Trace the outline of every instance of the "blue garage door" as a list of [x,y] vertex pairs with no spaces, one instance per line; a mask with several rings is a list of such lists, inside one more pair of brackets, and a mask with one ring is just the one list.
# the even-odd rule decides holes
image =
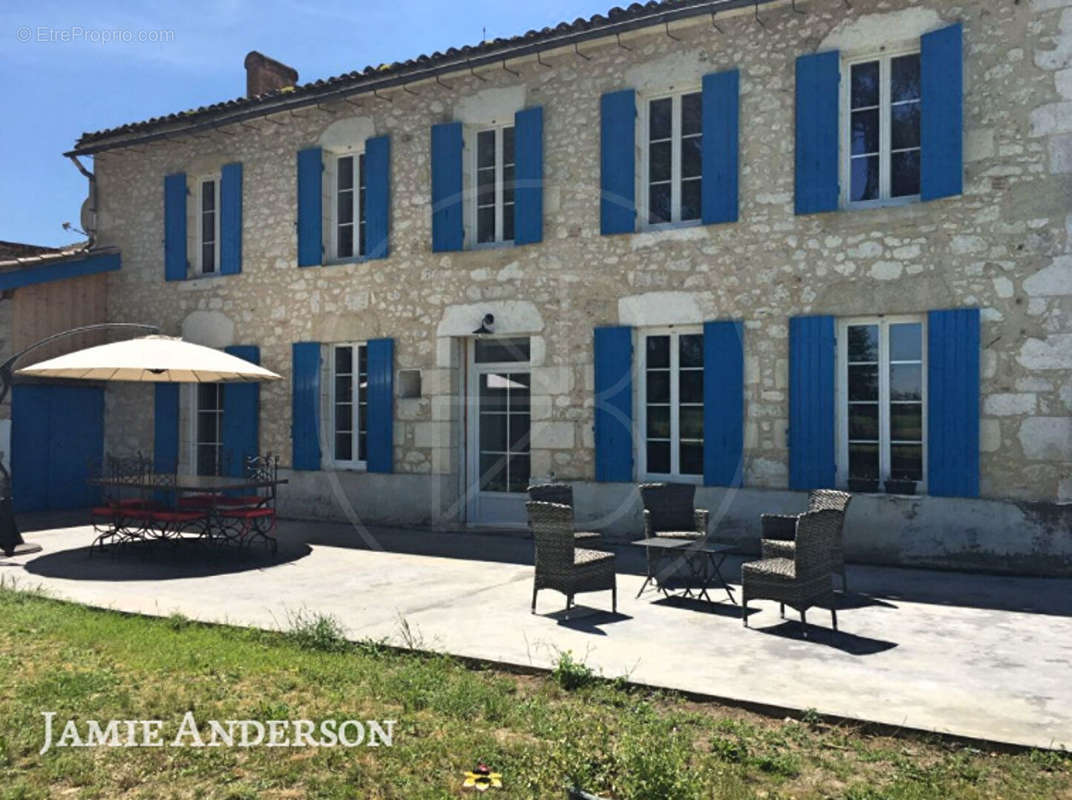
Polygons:
[[14,510],[18,512],[84,508],[99,502],[100,489],[86,485],[90,462],[100,460],[103,452],[103,388],[92,386],[28,384],[14,386],[12,401],[12,471]]

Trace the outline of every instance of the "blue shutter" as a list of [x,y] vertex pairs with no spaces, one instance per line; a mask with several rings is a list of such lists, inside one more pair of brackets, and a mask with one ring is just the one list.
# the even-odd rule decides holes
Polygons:
[[296,470],[319,470],[321,457],[319,438],[320,376],[320,342],[299,342],[292,344],[292,467]]
[[797,214],[807,214],[837,210],[839,202],[839,132],[840,55],[837,50],[798,57],[796,64],[795,178],[795,209]]
[[790,408],[789,435],[789,484],[791,489],[804,490],[835,487],[836,477],[835,430],[835,377],[836,369],[835,322],[832,316],[791,317],[789,334],[790,356],[789,396]]
[[704,369],[703,388],[704,412],[704,485],[738,487],[742,484],[743,464],[744,379],[743,325],[740,321],[711,321],[704,324]]
[[[238,477],[245,476],[247,459],[259,455],[259,383],[254,382],[236,383],[227,383],[223,391],[222,445],[223,451],[222,463],[228,474]],[[230,346],[225,348],[225,352],[255,364],[259,364],[259,348],[255,346]]]
[[224,165],[221,169],[220,200],[220,274],[237,274],[241,273],[242,253],[242,163],[232,163]]
[[626,89],[601,95],[601,233],[605,235],[634,232],[636,225],[635,196],[636,171],[635,162],[636,93],[634,89]]
[[921,43],[921,199],[925,201],[962,194],[963,188],[963,61],[962,26],[960,23],[923,35]]
[[365,143],[365,156],[364,160],[366,189],[365,194],[366,236],[365,256],[369,258],[386,258],[389,253],[390,205],[390,136],[380,136],[367,139]]
[[370,340],[367,344],[368,394],[367,439],[367,468],[368,472],[393,473],[393,386],[394,340],[389,338]]
[[297,155],[297,219],[298,267],[318,266],[323,262],[322,243],[323,237],[322,230],[323,218],[322,201],[322,148],[310,148],[299,151]]
[[178,464],[179,402],[179,385],[174,383],[155,383],[154,423],[154,471],[164,473],[175,473]]
[[187,276],[187,198],[186,177],[184,173],[166,175],[164,182],[164,223],[165,277],[167,281],[185,280]]
[[979,493],[980,341],[980,313],[978,309],[960,309],[928,312],[927,414],[927,490],[930,495],[945,496],[977,497]]
[[702,85],[702,217],[704,225],[738,221],[739,137],[739,70],[704,75]]
[[629,482],[633,480],[632,356],[633,352],[632,329],[626,326],[596,328],[594,335],[594,365],[595,397],[594,422],[596,470],[596,480],[604,482]]
[[433,125],[431,137],[433,252],[462,250],[464,237],[462,209],[462,124],[458,122]]
[[519,245],[535,243],[542,241],[543,191],[543,108],[538,106],[515,112],[515,169],[514,242]]

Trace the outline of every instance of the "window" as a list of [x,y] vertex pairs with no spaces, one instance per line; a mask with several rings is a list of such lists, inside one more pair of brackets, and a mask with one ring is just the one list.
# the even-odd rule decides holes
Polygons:
[[639,464],[641,474],[651,477],[666,478],[700,479],[703,473],[704,408],[703,403],[703,332],[666,331],[646,334],[642,338],[639,390],[640,426]]
[[367,460],[367,398],[368,376],[367,347],[362,344],[337,345],[333,348],[332,415],[333,443],[333,460],[338,466],[364,467]]
[[199,235],[198,260],[198,269],[201,274],[213,274],[217,272],[219,260],[219,179],[211,178],[199,181],[198,229]]
[[920,145],[921,101],[919,53],[911,53],[849,63],[847,110],[843,150],[847,155],[846,171],[847,203],[875,204],[886,201],[918,198],[920,191]]
[[645,209],[641,217],[650,226],[699,220],[701,215],[702,149],[702,92],[691,92],[647,101],[645,117],[642,121],[645,145],[641,160],[642,189],[640,193]]
[[332,243],[328,250],[337,259],[347,259],[366,255],[366,205],[365,154],[351,154],[334,157],[334,188],[332,206]]
[[840,453],[838,473],[847,479],[923,481],[925,460],[926,382],[924,355],[925,330],[922,318],[898,317],[842,321],[838,332]]
[[221,464],[222,446],[223,384],[211,383],[201,383],[196,386],[197,396],[195,431],[195,455],[196,475],[220,475],[224,465]]
[[479,245],[500,242],[511,242],[514,238],[514,198],[515,160],[514,127],[510,125],[479,130],[476,135],[476,155],[473,182],[476,189],[471,228],[475,233],[475,243]]

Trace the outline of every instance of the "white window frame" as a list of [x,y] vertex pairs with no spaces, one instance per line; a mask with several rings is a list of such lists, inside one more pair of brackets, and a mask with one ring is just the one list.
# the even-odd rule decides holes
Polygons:
[[[220,210],[220,190],[221,178],[219,174],[202,176],[196,179],[195,184],[197,192],[195,202],[197,210],[196,221],[196,271],[198,275],[212,276],[220,274],[221,267],[220,260]],[[203,216],[205,212],[203,201],[203,194],[204,184],[210,181],[214,183],[214,270],[206,272],[203,256]]]
[[[635,378],[637,409],[634,428],[634,451],[636,455],[638,480],[664,481],[669,480],[688,483],[703,484],[703,474],[680,474],[680,431],[679,372],[680,350],[677,342],[680,335],[703,335],[703,325],[674,326],[643,328],[637,330],[634,347],[636,366]],[[651,473],[647,467],[647,394],[646,390],[647,352],[645,339],[650,336],[670,336],[670,391],[670,413],[671,473]]]
[[[891,102],[891,92],[892,60],[903,56],[919,55],[921,51],[918,45],[855,56],[842,60],[842,79],[840,83],[839,121],[840,133],[840,168],[841,206],[846,209],[862,209],[906,205],[921,202],[921,194],[891,197]],[[851,201],[851,172],[852,150],[851,109],[851,70],[853,66],[878,60],[880,73],[879,120],[879,197],[873,200]]]
[[[696,85],[667,92],[638,95],[636,140],[639,144],[638,151],[636,184],[637,230],[649,231],[702,225],[702,215],[696,219],[681,221],[681,150],[682,146],[681,125],[681,98],[685,95],[702,93],[702,86]],[[668,98],[672,99],[671,177],[671,222],[650,223],[649,193],[650,133],[650,104],[654,101]]]
[[[189,471],[191,475],[199,475],[199,449],[202,444],[218,446],[220,450],[220,456],[222,460],[222,431],[225,384],[219,383],[215,384],[207,384],[216,386],[219,399],[219,407],[215,412],[218,418],[217,423],[217,430],[218,442],[201,442],[200,437],[200,428],[199,424],[201,412],[200,397],[200,387],[205,384],[194,384],[191,388],[191,401],[189,406],[192,411],[190,415],[191,435],[190,467]],[[217,462],[216,471],[220,471],[222,464]]]
[[[367,406],[367,387],[361,389],[359,377],[359,348],[366,348],[366,370],[367,368],[367,341],[362,341],[332,343],[329,347],[330,371],[330,379],[328,387],[328,398],[329,412],[326,416],[329,422],[327,463],[334,468],[365,471],[367,467],[367,459],[360,459],[359,437],[360,431],[360,404],[363,392]],[[336,414],[335,384],[337,375],[335,354],[338,348],[352,348],[351,412],[352,440],[351,450],[352,458],[348,460],[335,458]],[[366,429],[366,448],[368,433]]]
[[[503,131],[508,128],[515,129],[514,175],[516,183],[516,132],[514,120],[512,116],[508,121],[471,126],[465,144],[466,158],[465,171],[469,185],[468,200],[465,211],[465,245],[467,249],[479,249],[509,246],[514,245],[514,239],[503,239],[504,227]],[[489,131],[495,131],[495,227],[496,235],[494,241],[478,242],[478,209],[479,193],[478,170],[478,148],[479,134]],[[512,207],[516,209],[516,185]]]
[[918,493],[925,494],[928,462],[928,378],[927,371],[928,331],[925,313],[916,315],[870,316],[837,319],[837,368],[836,391],[837,415],[837,471],[839,488],[847,488],[849,477],[848,404],[848,327],[874,324],[879,327],[879,482],[881,490],[885,481],[890,479],[891,461],[889,381],[890,366],[888,326],[896,324],[919,324],[921,328],[921,417],[922,463],[921,477],[917,484]]
[[[365,154],[363,148],[356,147],[344,150],[325,151],[325,156],[328,160],[325,171],[328,185],[328,224],[324,252],[328,254],[329,261],[335,263],[349,263],[366,259],[366,254],[361,252],[360,243],[361,226],[367,222],[367,208],[365,222],[361,218],[360,191],[361,183],[367,176],[362,173],[361,164]],[[353,228],[353,252],[349,255],[340,255],[338,251],[338,228],[340,221],[338,213],[338,168],[339,160],[348,157],[353,158],[353,203],[354,217],[351,221]]]

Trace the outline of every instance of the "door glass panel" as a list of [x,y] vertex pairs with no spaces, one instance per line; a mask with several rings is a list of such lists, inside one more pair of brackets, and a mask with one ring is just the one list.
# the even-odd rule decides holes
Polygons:
[[475,363],[527,362],[530,357],[530,341],[528,337],[519,337],[515,338],[495,339],[477,339],[475,345]]
[[649,473],[669,474],[670,470],[670,441],[651,441],[649,440],[647,444],[647,469]]
[[922,397],[922,366],[918,364],[892,364],[890,368],[890,400],[895,401],[920,401]]
[[[480,387],[478,423],[480,478],[480,490],[486,492],[524,492],[528,485],[530,476],[530,374],[526,372],[507,372],[503,371],[480,374]],[[487,340],[487,343],[524,342],[525,355],[527,359],[528,339],[516,340]],[[485,356],[498,359],[503,353],[494,349],[485,352]]]
[[699,475],[703,474],[703,447],[702,443],[682,441],[680,445],[680,473],[684,475]]
[[907,480],[922,481],[922,445],[915,445],[897,444],[891,446],[891,457],[890,470],[891,478],[895,480]]
[[879,475],[879,447],[877,443],[850,443],[849,448],[849,478],[877,479]]

